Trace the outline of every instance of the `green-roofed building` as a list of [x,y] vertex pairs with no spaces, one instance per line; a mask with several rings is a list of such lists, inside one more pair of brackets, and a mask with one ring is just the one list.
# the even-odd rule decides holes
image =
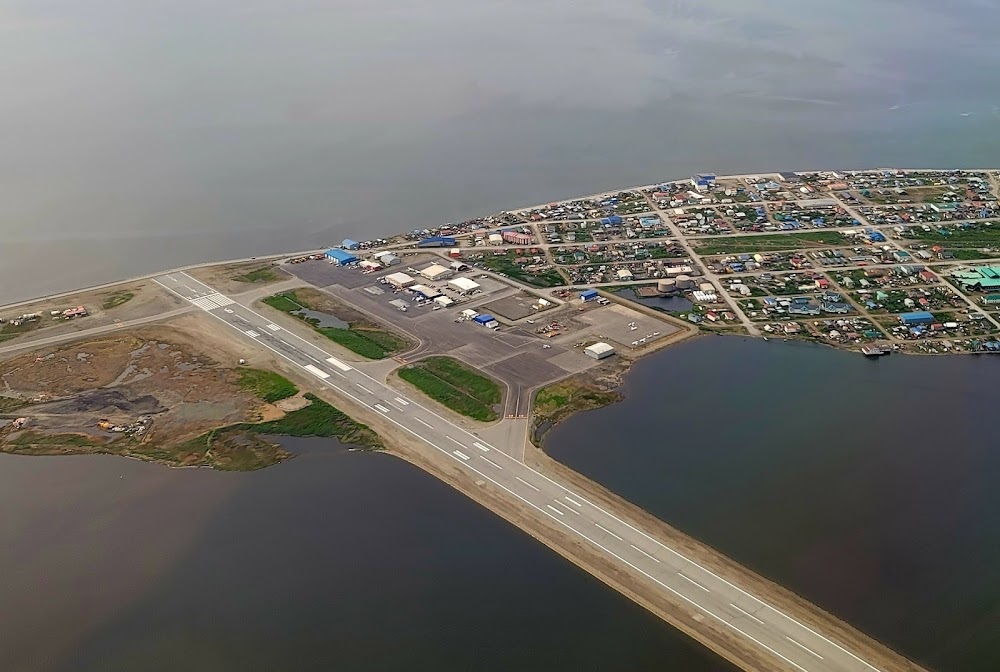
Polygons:
[[1000,304],[1000,294],[989,294],[982,297],[982,303],[985,305],[996,305]]
[[983,292],[989,290],[1000,290],[1000,267],[996,266],[977,266],[964,270],[957,270],[952,273],[952,277],[966,290],[971,290]]

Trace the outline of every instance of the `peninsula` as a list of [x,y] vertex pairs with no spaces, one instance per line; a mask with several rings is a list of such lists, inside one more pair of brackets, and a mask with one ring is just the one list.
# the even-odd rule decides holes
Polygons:
[[872,170],[732,176],[705,175],[511,211],[381,240],[344,242],[328,249],[185,268],[0,308],[0,451],[27,454],[109,453],[177,466],[254,470],[291,458],[270,435],[335,436],[350,444],[389,451],[434,474],[745,670],[855,670],[889,672],[922,668],[808,602],[732,561],[546,456],[539,443],[545,429],[573,412],[614,402],[622,374],[637,358],[697,334],[806,339],[875,356],[883,353],[966,354],[1000,352],[1000,263],[997,171]]

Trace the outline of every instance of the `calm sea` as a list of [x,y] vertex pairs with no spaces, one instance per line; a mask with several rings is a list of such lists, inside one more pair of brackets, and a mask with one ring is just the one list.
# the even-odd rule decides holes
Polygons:
[[667,350],[639,363],[626,379],[624,403],[575,417],[551,432],[545,445],[552,455],[679,528],[803,596],[932,669],[991,672],[1000,668],[1000,472],[995,413],[1000,357],[891,357],[875,360],[818,346],[728,337],[705,337]]
[[173,469],[110,457],[0,458],[0,669],[7,671],[167,671],[244,672],[250,670],[486,670],[682,670],[694,672],[736,672],[732,667],[504,521],[418,469],[387,455],[349,452],[328,440],[290,440],[287,445],[299,455],[289,462],[251,475]]
[[379,0],[280,0],[16,1],[0,6],[0,84],[9,92],[0,103],[0,302],[201,261],[312,247],[425,227],[524,205],[710,171],[725,172],[899,166],[980,167],[996,163],[1000,152],[1000,56],[995,36],[1000,7],[990,0],[854,0],[811,4],[806,12],[799,1],[691,0],[510,0],[506,2]]

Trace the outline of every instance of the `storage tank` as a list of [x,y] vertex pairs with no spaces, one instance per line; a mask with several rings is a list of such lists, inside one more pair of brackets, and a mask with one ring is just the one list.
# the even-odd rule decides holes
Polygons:
[[679,275],[676,279],[676,288],[684,290],[693,288],[694,284],[690,276],[686,275]]
[[677,284],[676,280],[670,279],[660,279],[657,283],[657,290],[662,293],[671,293],[677,290]]

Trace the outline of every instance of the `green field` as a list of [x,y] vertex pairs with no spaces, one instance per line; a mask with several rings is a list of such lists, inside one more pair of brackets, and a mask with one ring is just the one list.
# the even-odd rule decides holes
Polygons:
[[401,369],[399,375],[403,380],[413,385],[436,401],[461,414],[479,421],[491,421],[497,419],[498,415],[492,407],[501,401],[501,392],[497,383],[449,357],[432,357]]
[[483,259],[483,265],[490,270],[503,274],[527,284],[539,287],[557,287],[567,283],[558,270],[552,269],[537,274],[526,271],[512,260],[516,258],[512,252],[502,255],[486,254]]
[[320,327],[318,320],[299,314],[302,309],[319,310],[296,294],[295,290],[263,298],[263,303],[289,314],[309,324],[318,332],[330,340],[368,359],[383,359],[408,347],[409,343],[405,338],[369,323],[349,322],[350,328]]
[[844,245],[848,240],[843,234],[834,231],[793,233],[753,236],[730,236],[699,238],[691,240],[696,246],[695,251],[700,255],[709,255],[793,250]]
[[241,388],[253,394],[266,402],[271,403],[293,396],[299,392],[296,386],[284,377],[274,372],[255,369],[240,369],[238,383]]
[[534,402],[535,430],[538,431],[542,425],[552,426],[576,412],[599,408],[618,401],[620,397],[619,393],[601,390],[591,385],[574,380],[567,380],[543,388],[536,394]]
[[129,301],[134,297],[134,293],[126,291],[118,291],[107,296],[102,303],[102,309],[109,310],[119,306]]
[[263,283],[272,282],[279,279],[273,268],[265,266],[259,268],[253,269],[232,278],[235,281],[246,283]]
[[[953,251],[961,249],[990,248],[1000,248],[1000,223],[989,224],[983,222],[974,224],[968,228],[937,225],[931,225],[931,231],[925,231],[919,227],[911,227],[905,237],[925,242],[938,244],[945,248]],[[985,258],[993,255],[985,254]]]

